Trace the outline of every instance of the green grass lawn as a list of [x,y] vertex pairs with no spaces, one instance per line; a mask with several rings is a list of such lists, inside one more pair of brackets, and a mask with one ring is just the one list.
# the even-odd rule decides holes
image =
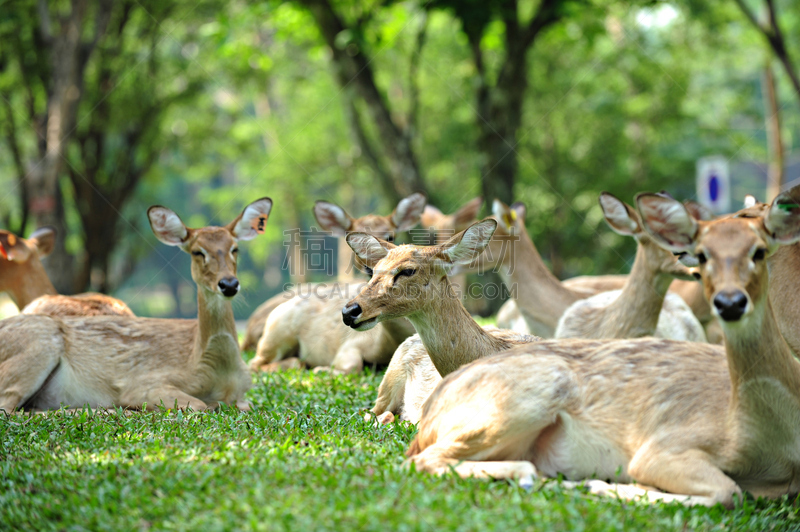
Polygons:
[[59,412],[48,415],[16,415],[0,419],[0,479],[0,530],[362,530],[433,530],[456,529],[505,530],[524,528],[547,530],[787,530],[800,528],[799,501],[748,501],[737,511],[622,502],[559,488],[554,481],[528,492],[511,483],[460,479],[451,475],[439,478],[401,469],[404,451],[416,428],[409,424],[377,428],[362,419],[375,397],[381,374],[341,376],[294,371],[262,376],[250,395],[256,410],[246,413],[226,408],[211,413],[161,412],[114,412],[106,414]]

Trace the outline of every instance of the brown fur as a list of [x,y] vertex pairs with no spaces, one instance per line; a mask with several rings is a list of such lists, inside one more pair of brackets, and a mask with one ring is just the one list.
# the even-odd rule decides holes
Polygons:
[[623,288],[616,291],[602,293],[574,303],[560,317],[554,338],[632,338],[648,336],[690,341],[706,341],[705,334],[702,326],[686,304],[676,295],[672,295],[665,301],[670,284],[675,277],[692,279],[692,272],[670,252],[658,246],[646,233],[637,214],[632,208],[612,195],[604,192],[599,198],[607,223],[618,234],[635,237],[638,245],[635,262]]
[[0,274],[0,292],[7,291],[23,314],[43,314],[55,316],[83,316],[106,315],[134,316],[133,313],[123,301],[101,294],[87,293],[71,296],[58,296],[55,288],[47,276],[40,259],[51,252],[55,238],[55,231],[50,228],[43,228],[36,231],[30,239],[23,239],[7,231],[0,230]]
[[[649,499],[694,504],[731,506],[743,490],[768,498],[800,492],[800,366],[780,333],[766,292],[769,274],[765,260],[753,259],[756,249],[778,244],[764,227],[776,222],[768,216],[755,220],[731,218],[693,224],[676,201],[648,194],[637,199],[648,229],[673,251],[703,252],[709,260],[699,268],[708,299],[737,289],[746,295],[748,305],[739,321],[720,321],[725,335],[725,347],[648,338],[632,340],[567,340],[532,343],[474,363],[446,377],[425,404],[411,458],[417,469],[439,474],[454,469],[459,475],[527,479],[536,474],[550,476],[560,473],[573,480],[596,479],[585,482],[593,492],[635,498],[646,494]],[[624,484],[608,484],[602,481],[636,482],[653,490]],[[800,219],[800,208],[793,208],[791,216]],[[792,192],[795,204],[800,197],[800,188]]]
[[[370,214],[355,219],[338,205],[325,201],[317,201],[314,207],[314,214],[322,230],[330,232],[335,236],[344,236],[350,232],[365,232],[392,242],[397,232],[407,231],[418,224],[426,202],[424,195],[415,193],[401,201],[391,214],[385,216]],[[255,350],[264,332],[267,318],[276,307],[292,298],[291,292],[304,292],[313,291],[315,284],[305,283],[294,287],[288,291],[275,295],[257,308],[248,319],[245,335],[241,345],[241,350]],[[348,247],[340,244],[338,250],[337,269],[339,282],[346,283],[355,281],[355,267],[352,254]]]
[[186,228],[175,214],[162,207],[152,207],[148,212],[154,232],[162,242],[178,246],[192,255],[192,277],[198,285],[198,320],[170,320],[115,316],[83,317],[17,316],[0,322],[0,409],[10,412],[18,408],[53,409],[62,405],[102,407],[116,406],[157,408],[160,404],[202,410],[223,402],[248,407],[243,395],[251,385],[250,373],[239,355],[231,301],[221,293],[221,281],[235,280],[238,241],[253,238],[256,234],[255,224],[260,217],[263,225],[272,201],[264,197],[249,206],[227,227]]
[[[472,318],[463,306],[449,283],[446,270],[454,261],[447,251],[461,246],[466,230],[453,237],[450,242],[430,247],[406,245],[397,247],[385,242],[373,241],[384,249],[383,257],[366,257],[363,249],[348,236],[348,242],[362,261],[373,270],[372,279],[356,298],[349,302],[347,308],[357,303],[362,310],[355,329],[363,330],[390,319],[407,317],[418,333],[404,342],[394,355],[381,383],[373,413],[381,419],[397,417],[416,422],[422,404],[442,377],[473,361],[519,344],[538,340],[537,338],[491,327],[481,328]],[[475,253],[482,251],[481,242],[473,240],[462,245]],[[413,275],[396,275],[402,270],[414,270]],[[490,220],[480,223],[486,226],[495,224]]]

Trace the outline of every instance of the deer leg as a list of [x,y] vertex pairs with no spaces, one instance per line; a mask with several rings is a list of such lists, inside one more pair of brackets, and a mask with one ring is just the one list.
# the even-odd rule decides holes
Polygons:
[[496,479],[511,479],[518,480],[523,485],[532,487],[533,479],[538,475],[535,467],[530,461],[463,461],[452,457],[453,454],[460,454],[464,451],[463,446],[453,445],[444,446],[437,444],[427,448],[420,453],[408,459],[404,464],[407,468],[412,462],[418,470],[440,475],[452,471],[464,478],[470,477]]
[[21,406],[42,388],[48,378],[58,366],[61,358],[61,350],[55,346],[51,349],[44,349],[35,339],[24,346],[19,346],[12,343],[1,347],[3,351],[19,348],[17,352],[6,358],[5,352],[0,355],[0,385],[0,410],[10,413]]
[[[713,506],[719,503],[729,508],[734,506],[734,497],[742,495],[741,488],[711,461],[706,453],[697,449],[691,449],[678,453],[664,451],[651,444],[645,444],[634,456],[629,465],[629,473],[637,482],[649,486],[653,486],[670,493],[648,490],[632,486],[611,487],[621,498],[633,498],[646,494],[649,500],[670,501],[677,501],[687,505]],[[599,488],[601,493],[609,491]]]
[[339,349],[334,359],[331,364],[332,369],[336,372],[346,374],[357,373],[363,370],[363,353],[357,346],[353,345],[349,342],[345,342]]
[[196,411],[203,411],[212,408],[217,405],[208,405],[203,401],[188,394],[173,386],[166,385],[149,389],[143,394],[136,396],[123,396],[120,401],[124,406],[141,407],[142,404],[146,403],[146,410],[157,410],[162,407],[168,408],[175,408],[184,409],[188,407]]
[[[258,343],[255,357],[250,361],[249,366],[252,371],[268,371],[276,369],[269,365],[276,361],[281,361],[285,359],[290,359],[289,355],[298,351],[299,347],[299,342],[293,328],[285,326],[284,320],[270,319],[265,326],[265,330]],[[281,367],[277,369],[286,369]]]

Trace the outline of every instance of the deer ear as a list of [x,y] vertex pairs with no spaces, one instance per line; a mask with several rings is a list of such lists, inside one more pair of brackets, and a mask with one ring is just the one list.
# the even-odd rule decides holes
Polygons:
[[232,222],[227,227],[235,239],[244,241],[250,240],[263,233],[273,204],[271,198],[265,197],[257,200],[248,205],[238,217]]
[[483,197],[476,197],[465,204],[461,207],[453,214],[454,230],[459,231],[465,228],[476,221],[477,216],[483,204]]
[[391,220],[397,231],[407,231],[420,223],[420,218],[427,202],[425,195],[420,193],[414,193],[409,196],[401,200],[391,215]]
[[351,228],[353,223],[353,219],[344,209],[337,205],[326,201],[318,200],[315,204],[313,209],[315,217],[322,230],[332,233],[335,236],[344,236]]
[[607,192],[602,192],[599,198],[599,203],[603,211],[604,216],[607,223],[616,233],[626,236],[634,236],[641,233],[642,229],[639,216],[632,208],[613,195]]
[[497,220],[497,224],[507,233],[511,232],[518,214],[514,210],[499,199],[494,199],[492,203],[492,214]]
[[658,194],[643,193],[636,196],[636,203],[641,216],[641,223],[657,244],[670,251],[680,253],[691,253],[698,230],[698,223],[681,203],[674,199]]
[[467,265],[474,261],[484,250],[489,243],[498,225],[494,219],[488,218],[472,225],[463,231],[459,233],[443,244],[439,245],[439,254],[447,263]]
[[14,234],[6,231],[0,231],[0,257],[1,257],[9,261],[24,262],[29,259],[31,252],[30,248],[18,237]]
[[361,232],[356,232],[346,235],[346,242],[354,252],[357,258],[356,263],[360,266],[365,266],[370,269],[374,269],[375,265],[387,255],[390,250],[396,247],[392,244],[369,234]]
[[778,244],[789,244],[800,241],[800,186],[797,186],[787,191],[782,193],[775,198],[771,204],[764,218],[764,225],[769,232],[773,240]]
[[706,206],[694,200],[685,200],[683,203],[685,207],[694,219],[701,221],[710,221],[715,218],[714,213]]
[[55,245],[56,233],[56,229],[50,226],[48,226],[37,229],[27,240],[36,247],[40,258],[47,256],[53,251]]
[[157,205],[149,208],[147,212],[151,227],[158,240],[167,245],[174,246],[180,246],[184,244],[189,236],[189,231],[178,216],[173,211],[162,206]]

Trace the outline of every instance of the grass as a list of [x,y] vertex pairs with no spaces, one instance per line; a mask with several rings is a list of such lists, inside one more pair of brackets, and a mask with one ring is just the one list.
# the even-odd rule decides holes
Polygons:
[[346,377],[295,371],[261,376],[249,396],[256,408],[246,413],[227,408],[207,413],[177,412],[57,412],[46,415],[14,415],[0,420],[0,530],[445,530],[507,530],[517,528],[552,530],[800,530],[799,500],[749,501],[735,511],[623,502],[560,488],[554,481],[528,492],[511,483],[459,479],[451,475],[439,478],[401,469],[403,454],[416,429],[408,424],[377,428],[362,419],[374,399],[381,375],[371,372]]

